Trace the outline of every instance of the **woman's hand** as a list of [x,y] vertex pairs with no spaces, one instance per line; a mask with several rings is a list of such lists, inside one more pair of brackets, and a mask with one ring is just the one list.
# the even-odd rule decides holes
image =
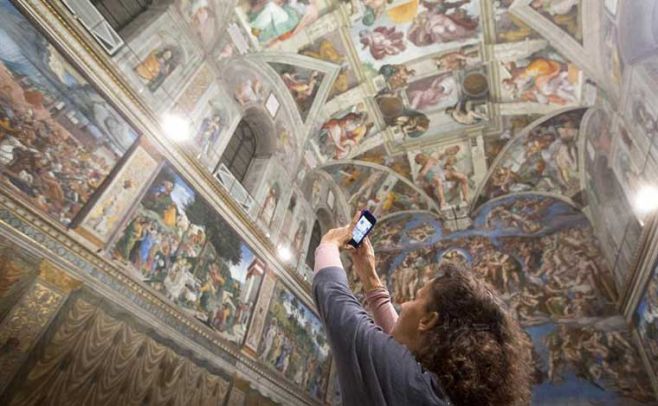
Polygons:
[[350,224],[342,227],[336,228],[330,230],[322,237],[321,244],[331,244],[341,248],[351,239],[352,235],[352,231],[356,224],[360,216],[360,212],[358,212],[352,220]]
[[383,287],[383,286],[376,272],[375,254],[374,249],[368,237],[366,237],[361,245],[357,248],[351,251],[353,268],[362,284],[366,292]]

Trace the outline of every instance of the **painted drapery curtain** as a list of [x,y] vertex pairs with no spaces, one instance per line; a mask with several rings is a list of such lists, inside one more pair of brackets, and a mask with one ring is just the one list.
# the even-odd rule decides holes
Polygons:
[[228,390],[228,381],[219,376],[215,375],[133,327],[130,323],[112,316],[96,305],[80,298],[72,306],[65,318],[17,391],[10,404],[15,405],[76,404],[115,405],[167,404],[172,405],[221,405]]

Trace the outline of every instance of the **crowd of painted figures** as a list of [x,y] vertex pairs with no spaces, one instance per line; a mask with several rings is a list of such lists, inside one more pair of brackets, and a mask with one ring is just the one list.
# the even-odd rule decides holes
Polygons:
[[378,255],[378,269],[390,288],[394,302],[400,303],[414,298],[418,289],[432,279],[443,260],[459,263],[491,284],[501,295],[510,310],[520,321],[534,343],[537,378],[536,385],[558,385],[574,379],[581,379],[596,387],[610,391],[618,396],[642,402],[650,401],[652,395],[649,386],[643,387],[646,379],[640,359],[625,323],[616,310],[618,294],[614,280],[589,223],[582,214],[561,201],[536,196],[505,198],[481,208],[470,229],[450,233],[442,227],[429,227],[427,221],[414,218],[421,215],[402,216],[380,226],[380,230],[373,237]]

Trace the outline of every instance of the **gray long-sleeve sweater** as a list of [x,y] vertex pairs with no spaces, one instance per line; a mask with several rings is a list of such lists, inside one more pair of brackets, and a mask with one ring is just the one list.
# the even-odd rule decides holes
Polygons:
[[376,325],[350,290],[344,270],[340,267],[330,266],[316,272],[313,282],[313,295],[321,318],[324,324],[334,359],[344,405],[378,405],[450,405],[435,376],[420,365],[408,349],[402,345]]

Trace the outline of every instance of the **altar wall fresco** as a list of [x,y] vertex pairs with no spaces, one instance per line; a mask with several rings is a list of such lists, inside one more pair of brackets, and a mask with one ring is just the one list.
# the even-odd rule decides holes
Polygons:
[[577,209],[561,200],[532,194],[522,194],[497,199],[485,204],[474,214],[472,227],[461,231],[450,231],[450,224],[430,214],[404,214],[385,220],[372,237],[379,260],[379,272],[391,292],[394,302],[399,303],[413,298],[417,290],[432,278],[438,264],[446,260],[461,264],[494,286],[533,341],[536,376],[532,401],[540,405],[570,402],[601,402],[605,404],[650,404],[653,400],[653,394],[630,331],[615,305],[619,295],[611,269],[604,258],[600,245],[587,218]]

